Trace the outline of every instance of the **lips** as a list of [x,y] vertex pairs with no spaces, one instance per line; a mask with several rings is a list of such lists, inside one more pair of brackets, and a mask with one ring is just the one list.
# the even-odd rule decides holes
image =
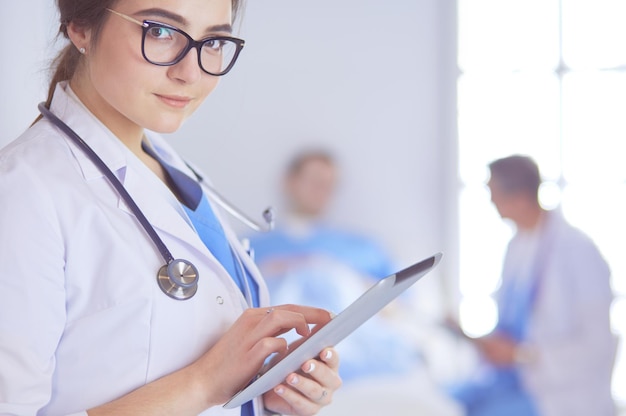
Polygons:
[[176,108],[184,108],[193,100],[189,97],[172,95],[167,95],[155,94],[160,101],[171,107]]

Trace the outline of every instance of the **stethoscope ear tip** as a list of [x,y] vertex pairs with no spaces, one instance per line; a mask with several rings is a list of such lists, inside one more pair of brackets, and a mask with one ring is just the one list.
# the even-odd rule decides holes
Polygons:
[[263,218],[267,225],[267,231],[270,231],[274,229],[275,223],[275,213],[273,207],[269,207],[264,210],[262,214]]
[[274,210],[275,209],[271,207],[267,207],[263,213],[263,218],[267,224],[268,225],[272,228],[274,228],[274,220],[276,216]]

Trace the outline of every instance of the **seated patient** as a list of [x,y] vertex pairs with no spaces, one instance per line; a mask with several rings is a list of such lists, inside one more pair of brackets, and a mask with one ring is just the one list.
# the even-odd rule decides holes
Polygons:
[[[266,279],[272,301],[313,305],[340,312],[377,280],[394,272],[391,260],[380,246],[361,235],[329,225],[324,218],[337,181],[338,169],[332,156],[324,151],[308,151],[297,155],[289,165],[285,177],[284,188],[289,210],[283,222],[273,232],[251,236],[251,244],[256,260]],[[344,381],[373,375],[405,373],[419,362],[417,348],[392,329],[387,319],[377,315],[340,344],[339,351],[342,358],[341,374]]]

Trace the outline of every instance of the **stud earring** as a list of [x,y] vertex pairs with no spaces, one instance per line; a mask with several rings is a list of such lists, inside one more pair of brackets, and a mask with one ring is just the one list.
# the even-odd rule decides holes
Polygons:
[[86,53],[86,49],[84,47],[80,47],[82,48],[79,48],[79,52],[82,54],[85,54]]

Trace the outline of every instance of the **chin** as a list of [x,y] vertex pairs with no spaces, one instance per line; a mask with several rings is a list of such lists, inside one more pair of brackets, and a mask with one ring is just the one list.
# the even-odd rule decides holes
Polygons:
[[173,133],[180,129],[185,119],[182,118],[173,120],[167,120],[166,118],[162,118],[162,119],[154,123],[149,124],[147,127],[148,129],[157,133],[166,134]]
[[179,129],[180,125],[179,126],[173,127],[153,129],[148,129],[157,133],[162,134],[169,134],[174,133]]

